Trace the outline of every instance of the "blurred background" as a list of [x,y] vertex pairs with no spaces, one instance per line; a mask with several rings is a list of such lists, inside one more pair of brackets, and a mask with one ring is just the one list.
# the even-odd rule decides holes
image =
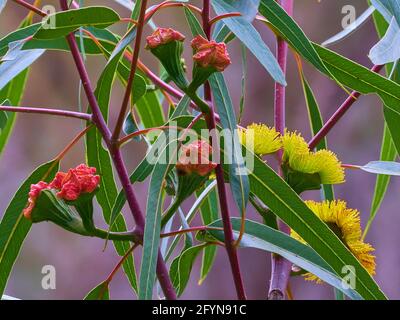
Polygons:
[[[6,293],[21,299],[81,299],[94,287],[105,279],[119,259],[111,245],[103,252],[103,241],[72,235],[51,224],[44,223],[33,226],[23,246],[10,278]],[[37,166],[53,158],[80,130],[82,124],[76,120],[20,114],[13,133],[0,161],[0,218],[20,184]],[[344,163],[363,165],[370,161],[379,159],[383,122],[381,103],[375,96],[362,96],[328,136],[328,144]],[[22,105],[77,110],[78,100],[78,77],[70,54],[58,52],[47,52],[32,66]],[[398,270],[400,255],[398,248],[400,219],[397,194],[400,184],[399,179],[395,178],[391,182],[387,195],[367,238],[376,249],[377,269],[376,281],[391,299],[400,299],[400,274]],[[366,0],[342,0],[330,1],[302,0],[295,2],[295,18],[311,40],[320,43],[341,30],[342,7],[349,4],[355,6],[358,16],[367,8]],[[252,55],[248,54],[249,72],[243,125],[261,121],[273,126],[273,81]],[[194,267],[189,285],[182,298],[189,299],[232,299],[236,297],[229,265],[225,251],[220,249],[212,271],[202,285],[198,286],[200,258]],[[247,249],[239,251],[245,286],[249,299],[265,299],[268,291],[270,272],[270,255],[257,250]],[[337,197],[346,200],[349,207],[360,209],[364,226],[368,218],[376,176],[359,171],[347,171],[346,184],[335,187]],[[305,103],[294,58],[290,53],[287,81],[287,128],[299,131],[309,140],[310,134]],[[346,97],[346,93],[331,81],[304,63],[307,77],[315,93],[325,120],[329,118]],[[333,47],[334,50],[366,66],[371,67],[367,54],[378,39],[371,19],[358,32]],[[225,73],[236,107],[239,106],[242,79],[240,47],[236,41],[229,45],[229,51],[234,63]],[[291,283],[294,299],[333,299],[333,288],[306,282],[301,278],[292,278]],[[0,38],[17,27],[27,11],[9,0],[0,18]],[[174,27],[190,37],[182,9],[168,9],[155,16],[155,22],[160,26]],[[111,283],[111,297],[117,299],[133,299],[134,295],[121,270]],[[146,147],[144,143],[130,143],[124,150],[129,170],[133,170],[145,153]],[[43,290],[41,285],[42,275],[41,270],[44,265],[53,265],[56,269],[56,290]],[[78,144],[63,161],[62,168],[66,170],[84,161],[83,144]],[[104,57],[90,56],[86,62],[94,84],[105,63]],[[123,90],[117,81],[110,106],[111,120],[114,121],[122,99]],[[85,0],[85,5],[108,5],[118,11],[122,17],[129,17],[129,12],[113,1]],[[270,48],[275,52],[275,40],[273,35],[265,26],[255,23]],[[147,183],[134,185],[144,211],[146,203]],[[156,67],[154,59],[143,51],[143,60],[152,67]],[[98,209],[95,217],[100,226],[105,226]],[[124,212],[129,226],[133,226],[129,212],[125,207]],[[304,198],[310,199],[319,197],[318,192],[305,194]],[[112,29],[123,34],[125,25],[121,24]],[[251,207],[248,214],[255,219],[259,219]],[[58,8],[58,1],[43,1],[43,4],[53,4]],[[237,210],[231,200],[231,212],[237,216]],[[140,261],[141,251],[136,250],[136,262]],[[184,211],[191,207],[189,200],[184,207]],[[196,4],[200,1],[190,1]]]

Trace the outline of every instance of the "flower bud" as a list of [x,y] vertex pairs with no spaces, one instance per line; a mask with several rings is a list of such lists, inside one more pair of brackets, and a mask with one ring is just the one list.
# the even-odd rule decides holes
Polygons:
[[[82,234],[82,227],[87,234],[96,229],[93,222],[93,206],[92,201],[100,182],[100,176],[96,175],[96,168],[86,166],[84,163],[66,172],[58,172],[52,182],[48,184],[42,181],[32,185],[29,193],[28,206],[23,212],[24,216],[34,222],[39,222],[44,220],[48,220],[52,221],[68,230]],[[78,224],[77,230],[73,231],[66,221],[71,221]],[[73,206],[79,214],[79,216],[68,211],[72,210],[67,206]],[[41,200],[43,191],[46,191],[47,196],[43,196],[46,201]],[[56,199],[52,199],[51,193],[55,195]],[[37,205],[40,199],[41,206]],[[65,217],[72,215],[69,219]],[[45,208],[47,204],[50,208]],[[32,215],[35,211],[35,217]]]
[[187,81],[185,75],[184,65],[182,64],[183,42],[185,38],[181,33],[171,28],[158,28],[147,39],[147,44],[146,48],[152,52],[160,61],[172,79],[179,88],[187,88]]
[[214,41],[209,41],[201,36],[199,35],[192,40],[191,44],[194,51],[194,55],[193,58],[195,63],[193,73],[193,80],[190,86],[191,90],[195,90],[207,80],[212,73],[217,72],[221,72],[225,70],[231,63],[229,55],[227,51],[225,43],[218,43]]
[[209,175],[216,167],[218,165],[210,160],[210,155],[212,155],[212,147],[206,142],[202,140],[199,140],[195,142],[183,147],[182,148],[181,156],[179,157],[178,162],[176,166],[178,171],[182,175],[189,175],[195,173],[198,175],[203,177]]
[[57,196],[54,190],[47,189],[43,189],[40,193],[36,200],[35,206],[33,208],[30,213],[30,218],[33,223],[37,223],[45,221],[50,221],[56,224],[64,229],[74,233],[87,236],[93,234],[85,228],[83,222],[77,214],[63,201]]

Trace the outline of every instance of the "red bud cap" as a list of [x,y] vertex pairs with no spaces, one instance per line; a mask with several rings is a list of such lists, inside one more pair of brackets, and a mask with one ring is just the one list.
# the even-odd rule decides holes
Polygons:
[[179,32],[171,28],[157,28],[159,29],[155,30],[153,34],[147,37],[147,48],[150,49],[154,49],[161,45],[164,45],[169,43],[173,41],[184,41],[185,39],[184,35],[183,35]]
[[176,166],[178,171],[184,174],[190,174],[195,173],[201,176],[206,176],[209,174],[216,168],[217,164],[211,161],[210,157],[212,154],[212,147],[206,142],[202,140],[199,140],[195,142],[183,147],[181,155]]

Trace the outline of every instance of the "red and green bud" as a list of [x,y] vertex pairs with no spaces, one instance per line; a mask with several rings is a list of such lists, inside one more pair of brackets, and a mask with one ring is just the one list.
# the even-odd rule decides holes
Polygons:
[[217,164],[211,161],[212,151],[212,147],[206,142],[202,140],[199,140],[195,142],[183,147],[178,162],[176,166],[178,171],[182,175],[189,175],[194,173],[202,177],[207,176],[216,168]]
[[179,32],[171,28],[159,28],[153,32],[153,34],[147,37],[147,44],[146,48],[152,52],[160,61],[176,85],[182,89],[187,88],[187,82],[184,65],[182,62],[183,44],[185,37]]
[[214,41],[210,41],[206,39],[199,35],[195,37],[192,41],[191,45],[193,49],[194,53],[193,58],[194,62],[193,76],[193,80],[190,86],[190,90],[194,91],[204,83],[209,78],[212,73],[224,71],[231,63],[231,62],[225,43],[218,43]]

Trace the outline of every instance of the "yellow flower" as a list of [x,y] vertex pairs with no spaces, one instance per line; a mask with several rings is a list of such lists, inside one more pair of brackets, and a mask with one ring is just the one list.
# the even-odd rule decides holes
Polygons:
[[261,156],[273,153],[277,151],[282,148],[282,143],[280,135],[274,128],[270,128],[263,124],[257,124],[253,123],[243,130],[239,130],[239,136],[240,142],[244,145],[253,146],[253,150],[256,154]]
[[[337,201],[325,201],[321,203],[310,201],[305,202],[310,209],[324,222],[328,225],[331,229],[342,241],[349,249],[371,275],[375,275],[375,257],[370,253],[375,250],[370,244],[364,243],[361,239],[361,234],[362,234],[360,222],[359,212],[354,209],[347,208],[345,201]],[[304,278],[307,280],[312,280],[318,283],[322,283],[321,279],[311,273],[307,273]],[[303,243],[307,243],[296,233],[292,229],[291,236]]]
[[294,132],[285,131],[285,135],[282,138],[282,143],[284,151],[283,156],[283,161],[286,162],[291,158],[296,155],[309,154],[309,150],[308,145],[300,133]]
[[322,184],[336,184],[343,183],[345,179],[344,169],[341,167],[341,163],[333,152],[326,150],[322,150],[315,152],[310,152],[307,144],[303,137],[300,134],[287,132],[282,138],[284,151],[283,158],[283,162],[286,162],[292,170],[308,174],[318,174]]

